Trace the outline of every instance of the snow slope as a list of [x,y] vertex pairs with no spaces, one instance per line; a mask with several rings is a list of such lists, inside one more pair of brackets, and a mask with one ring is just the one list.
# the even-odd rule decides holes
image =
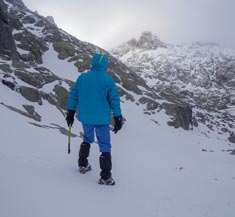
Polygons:
[[[82,175],[78,172],[77,163],[77,157],[81,138],[77,137],[71,140],[72,153],[67,155],[67,137],[54,130],[35,127],[28,123],[29,119],[11,111],[0,104],[1,119],[0,124],[1,133],[0,154],[0,217],[7,217],[65,217],[85,216],[87,217],[100,216],[104,217],[108,216],[117,217],[123,216],[144,217],[190,217],[233,217],[235,208],[235,178],[234,167],[235,157],[222,150],[234,148],[221,140],[199,136],[200,134],[196,130],[187,132],[183,130],[171,128],[166,125],[167,116],[161,112],[157,113],[155,117],[159,124],[156,124],[143,114],[142,108],[137,106],[133,103],[127,102],[122,103],[123,113],[127,120],[122,130],[115,135],[112,132],[113,156],[113,176],[116,180],[116,185],[112,187],[98,185],[99,171],[98,159],[99,155],[97,144],[93,144],[91,152],[90,159],[93,169],[90,173]],[[44,125],[52,122],[62,124],[66,127],[65,121],[48,104],[47,111],[51,120],[42,119]],[[0,85],[0,102],[14,98],[17,93],[10,91],[5,85]],[[73,127],[72,131],[78,134],[82,127],[77,121]],[[23,104],[24,99],[17,98]],[[202,149],[208,150],[202,153]]]
[[58,54],[54,49],[52,44],[49,45],[49,49],[43,56],[43,63],[42,65],[47,68],[52,72],[61,78],[66,78],[72,81],[76,81],[77,78],[79,74],[77,71],[76,67],[71,63],[67,62],[67,60],[61,60],[58,58]]

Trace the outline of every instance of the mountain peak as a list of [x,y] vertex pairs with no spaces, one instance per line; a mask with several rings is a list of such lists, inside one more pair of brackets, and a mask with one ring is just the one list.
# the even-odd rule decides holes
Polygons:
[[138,48],[147,49],[157,49],[159,47],[166,47],[166,45],[161,41],[160,40],[157,36],[152,34],[152,32],[148,31],[144,31],[141,35],[137,42],[136,41],[136,45]]
[[167,48],[167,45],[164,43],[155,35],[150,31],[144,31],[137,40],[135,37],[123,43],[117,47],[115,48],[110,49],[110,52],[117,57],[119,57],[123,56],[133,49],[140,49],[144,51],[149,50],[155,50],[159,48]]

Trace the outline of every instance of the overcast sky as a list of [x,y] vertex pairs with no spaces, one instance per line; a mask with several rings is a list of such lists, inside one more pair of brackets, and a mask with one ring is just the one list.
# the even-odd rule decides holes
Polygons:
[[90,42],[106,49],[116,46],[134,37],[138,38],[143,31],[150,31],[159,37],[163,42],[176,44],[196,41],[205,42],[211,42],[218,43],[223,46],[235,48],[235,0],[23,0],[27,7],[33,11],[37,10],[40,15],[47,16],[53,16],[58,26],[81,40]]

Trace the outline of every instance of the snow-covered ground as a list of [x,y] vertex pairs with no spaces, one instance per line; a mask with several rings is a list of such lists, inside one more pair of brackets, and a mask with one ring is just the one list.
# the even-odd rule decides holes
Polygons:
[[77,78],[80,73],[78,72],[76,67],[70,61],[70,63],[66,60],[62,60],[58,59],[58,54],[54,49],[52,45],[50,43],[49,48],[49,49],[43,56],[43,63],[42,65],[47,68],[52,72],[58,76],[62,78],[66,78],[72,81],[76,81]]
[[[78,172],[77,161],[79,146],[82,140],[78,137],[72,138],[71,143],[72,154],[67,155],[67,137],[61,134],[57,130],[40,128],[34,126],[28,123],[34,121],[9,110],[0,103],[0,112],[1,116],[0,127],[1,131],[0,154],[0,217],[62,217],[66,216],[73,217],[81,216],[92,217],[97,216],[104,217],[108,216],[115,217],[190,217],[233,217],[235,208],[235,157],[224,150],[233,148],[224,141],[205,137],[196,130],[187,132],[183,130],[171,128],[166,125],[167,116],[163,112],[157,113],[154,119],[159,122],[156,124],[144,115],[141,107],[126,101],[122,106],[123,113],[127,120],[121,131],[116,134],[112,133],[113,157],[113,176],[116,181],[116,186],[101,186],[97,184],[100,171],[98,161],[99,154],[97,144],[93,144],[89,160],[93,168],[91,172],[83,175]],[[0,101],[18,108],[25,103],[23,98],[5,86],[0,84]],[[50,106],[43,102],[44,110],[42,124],[56,123],[67,127],[63,117]],[[71,130],[78,135],[81,130],[81,125],[76,121]],[[40,106],[33,103],[36,109],[41,115]]]

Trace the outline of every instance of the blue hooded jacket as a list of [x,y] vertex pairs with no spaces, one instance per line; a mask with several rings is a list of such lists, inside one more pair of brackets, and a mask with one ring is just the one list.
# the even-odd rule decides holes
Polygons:
[[75,111],[78,106],[78,120],[85,124],[93,124],[97,125],[110,124],[111,112],[116,117],[121,115],[120,103],[120,99],[114,79],[111,76],[107,75],[106,71],[108,64],[108,60],[106,56],[99,54],[95,54],[92,59],[92,64],[91,70],[87,72],[80,75],[71,90],[69,94],[68,105],[68,109]]

